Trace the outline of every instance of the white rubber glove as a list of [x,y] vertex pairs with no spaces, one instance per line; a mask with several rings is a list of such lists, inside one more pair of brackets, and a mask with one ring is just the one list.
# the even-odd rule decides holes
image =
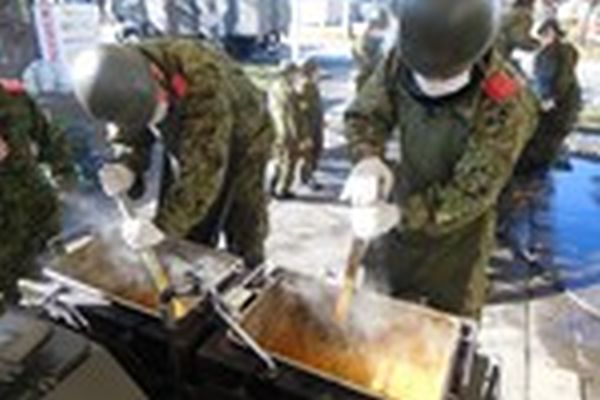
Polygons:
[[162,242],[165,238],[165,234],[148,219],[138,218],[133,219],[126,219],[121,227],[121,233],[124,240],[128,246],[137,251],[151,248]]
[[131,188],[134,182],[134,173],[127,167],[120,163],[107,163],[100,169],[99,174],[100,182],[104,191],[108,196],[113,197],[117,196],[126,192]]
[[361,239],[369,241],[378,237],[386,233],[399,223],[401,214],[400,210],[397,205],[384,202],[385,201],[379,201],[374,204],[369,206],[353,207],[351,210],[351,220],[353,232],[355,236]]
[[381,200],[385,200],[389,195],[393,187],[394,177],[392,172],[386,164],[378,157],[372,156],[364,159],[357,164],[352,170],[345,184],[340,198],[344,201],[349,201],[353,207],[359,207],[372,205]]

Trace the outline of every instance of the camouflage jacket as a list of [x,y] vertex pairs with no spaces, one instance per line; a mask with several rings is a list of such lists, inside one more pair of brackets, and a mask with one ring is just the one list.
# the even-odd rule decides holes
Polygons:
[[[169,234],[183,236],[209,212],[211,206],[224,190],[226,172],[233,165],[248,165],[256,157],[262,157],[267,153],[273,140],[264,97],[253,85],[243,72],[228,56],[203,42],[184,39],[171,39],[145,42],[135,46],[148,60],[157,65],[165,75],[163,86],[170,92],[170,109],[167,117],[159,126],[169,159],[176,161],[177,168],[173,168],[173,163],[167,163],[163,175],[160,204],[156,220],[159,226]],[[134,132],[122,129],[110,140],[118,160],[124,162],[140,177],[149,167],[154,137],[150,131]],[[139,178],[133,196],[144,190]]]
[[540,43],[530,34],[534,24],[532,9],[526,7],[514,7],[503,16],[501,28],[497,41],[498,50],[506,57],[510,57],[513,51],[517,49],[528,51],[534,51],[539,47]]
[[315,135],[319,135],[323,127],[323,108],[321,96],[319,89],[318,84],[312,80],[308,80],[303,86],[299,94],[301,108],[307,124],[306,128],[308,131],[308,137],[314,138]]
[[75,178],[70,149],[65,138],[55,126],[51,125],[18,83],[4,83],[0,85],[0,138],[8,148],[8,156],[0,162],[0,226],[8,235],[2,236],[2,243],[0,251],[0,264],[6,251],[12,244],[27,247],[27,243],[32,247],[25,251],[35,252],[37,247],[31,244],[37,239],[44,240],[59,229],[58,206],[53,183],[69,181]]
[[301,127],[301,114],[300,99],[292,83],[288,77],[279,75],[271,85],[268,94],[268,101],[269,109],[273,122],[276,137],[275,142],[275,146],[288,146],[298,141],[303,133]]
[[373,70],[382,57],[383,53],[383,47],[384,37],[382,33],[375,31],[367,31],[358,36],[353,44],[352,53],[354,59],[357,63],[359,68],[362,70]]
[[536,55],[534,63],[534,71],[535,83],[538,94],[543,100],[552,99],[558,102],[571,100],[579,103],[580,90],[576,72],[579,55],[575,47],[570,44],[565,42],[558,41],[545,47],[539,51]]
[[489,54],[474,72],[476,79],[466,88],[455,94],[439,99],[430,99],[424,96],[416,86],[410,72],[401,61],[397,53],[392,52],[379,67],[345,114],[346,132],[355,157],[360,158],[365,149],[375,149],[383,155],[386,142],[394,134],[400,145],[400,162],[395,172],[397,182],[395,196],[403,212],[402,230],[420,232],[428,236],[442,235],[467,226],[487,213],[492,212],[500,192],[511,175],[515,162],[535,128],[537,109],[534,97],[518,79],[518,75],[506,61],[495,53]]

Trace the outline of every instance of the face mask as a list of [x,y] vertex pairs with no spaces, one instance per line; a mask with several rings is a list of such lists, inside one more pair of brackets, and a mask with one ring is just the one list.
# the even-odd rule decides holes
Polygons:
[[414,77],[417,84],[424,94],[432,98],[442,97],[457,92],[469,84],[471,77],[471,70],[469,69],[462,73],[453,77],[445,79],[434,79],[423,76],[415,72]]

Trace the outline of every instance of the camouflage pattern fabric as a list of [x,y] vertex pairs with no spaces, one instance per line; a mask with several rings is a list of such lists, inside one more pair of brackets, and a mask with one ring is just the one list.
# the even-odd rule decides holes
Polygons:
[[[0,292],[4,292],[10,297],[14,295],[16,280],[33,272],[36,257],[44,250],[47,241],[60,230],[60,209],[55,190],[56,183],[71,183],[74,176],[74,170],[71,163],[70,150],[65,138],[56,127],[51,126],[29,97],[21,90],[8,90],[0,83],[0,139],[8,150],[7,156],[0,160],[0,225],[2,229],[0,241]],[[52,180],[46,171],[52,172]]]
[[[225,233],[228,250],[243,257],[249,266],[258,265],[264,258],[264,241],[268,233],[267,202],[263,188],[263,173],[269,157],[273,134],[263,95],[253,85],[240,68],[223,53],[200,41],[175,39],[146,42],[135,47],[165,75],[162,84],[170,93],[170,109],[167,117],[159,126],[169,159],[163,179],[159,209],[156,222],[165,232],[176,237],[184,237],[209,245],[215,245],[221,232]],[[122,126],[117,135],[110,140],[118,160],[125,162],[139,177],[149,167],[153,136],[149,131],[131,131]],[[136,196],[143,192],[143,182],[139,179],[131,195]]]
[[458,93],[439,99],[430,99],[423,95],[414,81],[413,75],[403,63],[397,53],[392,52],[380,66],[345,113],[346,131],[354,158],[359,159],[365,154],[374,152],[383,155],[386,142],[391,139],[399,142],[400,162],[395,168],[396,186],[393,196],[404,216],[396,229],[372,243],[366,258],[367,278],[391,295],[428,303],[443,310],[477,318],[485,301],[487,287],[485,270],[493,244],[496,202],[502,189],[510,177],[515,163],[535,127],[536,113],[534,97],[517,80],[517,74],[509,63],[495,53],[489,55],[475,68],[473,82]]
[[540,50],[535,58],[534,67],[534,76],[536,89],[541,101],[554,101],[555,105],[551,110],[541,112],[539,126],[520,160],[516,171],[516,175],[526,175],[547,169],[559,154],[564,140],[574,128],[581,106],[581,91],[576,73],[576,69],[579,56],[577,51],[571,44],[561,41],[556,41],[555,43]]
[[506,13],[503,17],[500,33],[497,40],[497,48],[503,56],[509,59],[514,50],[535,51],[541,44],[530,34],[534,24],[533,11],[530,7],[522,6],[515,6]]
[[361,89],[364,84],[373,73],[383,56],[383,44],[384,40],[383,35],[373,31],[367,30],[355,40],[352,50],[352,54],[358,69],[358,71],[355,79],[356,89],[357,93]]
[[272,83],[269,93],[269,108],[273,121],[275,131],[274,154],[276,169],[272,184],[272,188],[275,195],[281,196],[289,194],[293,183],[298,164],[305,154],[306,140],[307,130],[303,121],[301,112],[300,99],[295,87],[296,74],[282,74]]
[[323,132],[324,114],[321,96],[317,82],[312,77],[306,77],[304,82],[298,95],[302,120],[301,129],[307,131],[300,134],[303,138],[309,138],[311,143],[310,150],[306,152],[306,158],[302,173],[302,179],[305,183],[309,181],[318,167],[318,163],[323,149]]

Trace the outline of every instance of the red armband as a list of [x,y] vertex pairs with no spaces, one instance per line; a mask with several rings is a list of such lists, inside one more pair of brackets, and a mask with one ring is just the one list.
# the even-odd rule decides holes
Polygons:
[[483,83],[483,89],[487,96],[496,102],[500,103],[515,95],[520,90],[520,83],[503,71],[492,73]]

